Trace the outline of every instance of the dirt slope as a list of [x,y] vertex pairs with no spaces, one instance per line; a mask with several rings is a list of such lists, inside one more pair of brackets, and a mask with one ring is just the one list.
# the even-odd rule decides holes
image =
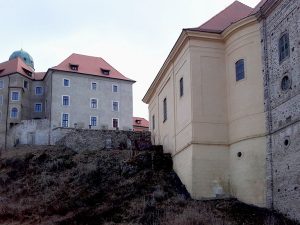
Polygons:
[[33,149],[25,147],[2,155],[0,163],[0,224],[48,224],[68,225],[73,224],[147,224],[151,225],[160,224],[165,225],[169,224],[176,225],[243,225],[291,225],[296,224],[270,211],[245,205],[235,200],[208,201],[204,202],[191,200],[188,194],[175,173],[172,170],[172,162],[170,156],[159,153],[143,152],[132,158],[130,151],[88,151],[77,153],[69,149],[45,146],[38,149]]

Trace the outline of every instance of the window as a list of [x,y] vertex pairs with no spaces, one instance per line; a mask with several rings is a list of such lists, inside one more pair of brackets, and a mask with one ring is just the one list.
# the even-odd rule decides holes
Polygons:
[[16,108],[12,108],[11,111],[11,118],[18,118],[18,109]]
[[118,85],[113,85],[112,87],[112,91],[116,93],[117,91],[118,93]]
[[62,96],[62,102],[63,106],[69,106],[70,104],[70,97],[68,96]]
[[288,77],[290,76],[284,76],[281,82],[281,89],[284,91],[288,90],[291,86],[292,83],[290,78]]
[[19,92],[15,91],[12,91],[11,94],[11,100],[14,101],[18,101],[19,99]]
[[3,89],[4,87],[4,81],[2,80],[0,80],[0,89]]
[[112,123],[113,128],[119,128],[119,119],[115,118],[113,118]]
[[119,111],[119,102],[115,101],[113,101],[113,111]]
[[91,99],[91,103],[90,101],[91,104],[91,108],[97,108],[97,99]]
[[64,113],[62,115],[62,125],[61,123],[62,127],[69,127],[69,115],[70,114]]
[[91,116],[90,119],[90,125],[95,127],[96,125],[97,127],[97,117],[93,116]]
[[35,103],[34,108],[34,112],[42,112],[42,103]]
[[63,86],[66,87],[70,87],[70,80],[68,79],[63,79]]
[[152,130],[156,129],[155,128],[155,117],[156,116],[152,115]]
[[236,74],[236,81],[238,81],[244,79],[245,75],[244,64],[244,59],[242,59],[238,60],[235,64]]
[[106,69],[102,69],[101,67],[101,71],[103,75],[109,75],[110,74],[110,70]]
[[42,95],[43,93],[43,88],[39,86],[35,88],[35,94],[38,95]]
[[28,81],[26,80],[24,80],[23,85],[24,88],[27,89],[28,89]]
[[79,65],[75,64],[71,64],[70,62],[69,66],[70,64],[70,69],[75,71],[79,71],[78,70]]
[[91,84],[91,88],[92,90],[96,90],[97,88],[97,83],[96,82],[92,82]]
[[180,97],[182,97],[184,93],[183,84],[183,78],[181,78],[179,84],[180,82]]
[[289,42],[289,37],[288,33],[284,33],[286,34],[283,34],[279,40],[279,59],[280,63],[282,61],[289,56],[290,52],[289,47],[290,49]]
[[3,95],[1,95],[0,98],[0,105],[3,105]]
[[167,119],[167,101],[166,97],[163,101],[163,121],[164,123]]

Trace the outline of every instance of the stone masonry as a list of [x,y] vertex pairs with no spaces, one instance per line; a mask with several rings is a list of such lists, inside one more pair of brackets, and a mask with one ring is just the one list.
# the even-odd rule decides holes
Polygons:
[[[262,33],[264,71],[265,105],[265,109],[268,115],[267,128],[269,135],[267,154],[267,202],[269,207],[287,215],[291,218],[300,221],[300,1],[282,0],[276,1],[268,1],[266,5],[262,10],[261,33]],[[288,34],[289,40],[289,56],[280,62],[279,57],[279,41],[283,34]],[[285,79],[287,79],[289,85],[287,89],[281,88]]]

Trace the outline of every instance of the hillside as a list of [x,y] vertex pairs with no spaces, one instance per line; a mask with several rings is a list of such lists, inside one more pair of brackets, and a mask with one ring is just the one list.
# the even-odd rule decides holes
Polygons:
[[64,148],[43,146],[35,149],[27,147],[22,147],[16,150],[4,153],[1,157],[0,166],[0,224],[14,225],[19,224],[37,224],[48,225],[55,224],[60,225],[79,224],[94,225],[103,224],[110,225],[114,224],[185,225],[267,225],[290,225],[297,224],[273,212],[266,210],[246,205],[236,200],[196,201],[191,199],[175,173],[173,171],[171,157],[159,152],[142,152],[131,158],[131,151],[91,151],[77,152]]

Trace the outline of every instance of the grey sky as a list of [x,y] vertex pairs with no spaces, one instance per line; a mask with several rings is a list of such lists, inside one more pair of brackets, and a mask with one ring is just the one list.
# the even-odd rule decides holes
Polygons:
[[[148,118],[148,108],[141,100],[163,63],[181,32],[182,28],[195,27],[200,25],[233,2],[233,0],[138,0],[110,0],[106,1],[98,0],[29,0],[25,1],[17,0],[0,0],[1,14],[0,22],[1,32],[1,41],[0,62],[7,61],[10,54],[14,51],[22,48],[30,53],[34,59],[36,71],[45,71],[50,67],[55,66],[72,53],[77,53],[102,57],[123,74],[137,81],[133,89],[134,115]],[[253,8],[260,0],[240,0]]]

